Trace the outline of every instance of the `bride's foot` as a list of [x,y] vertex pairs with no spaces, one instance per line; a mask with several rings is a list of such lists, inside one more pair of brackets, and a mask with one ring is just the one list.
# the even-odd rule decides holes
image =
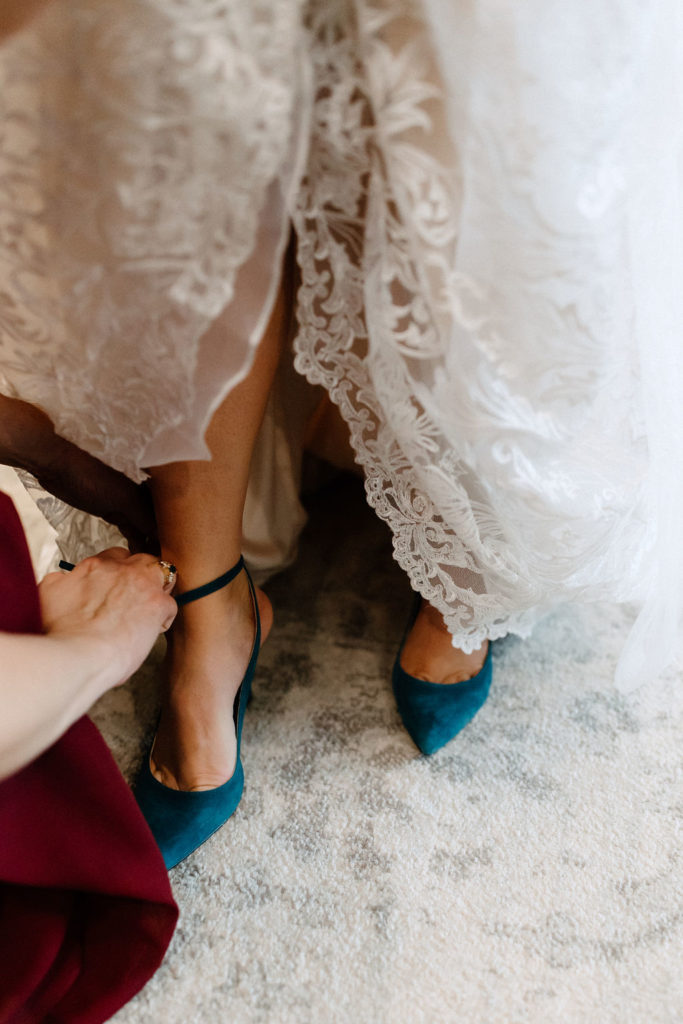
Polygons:
[[482,668],[488,651],[488,641],[470,654],[465,654],[462,650],[452,647],[451,636],[444,624],[441,614],[428,603],[423,600],[417,617],[404,644],[401,655],[401,668],[407,673],[415,678],[434,683],[450,684],[467,680],[478,674]]
[[[228,586],[180,609],[170,635],[165,666],[165,691],[160,722],[150,760],[150,767],[156,779],[169,788],[190,791],[212,789],[225,783],[234,773],[236,762],[236,739],[233,712],[235,698],[249,661],[254,640],[255,622],[247,575],[242,571]],[[256,592],[261,622],[261,641],[266,640],[272,624],[272,606],[264,592],[257,588]]]
[[423,600],[417,615],[394,663],[392,674],[392,686],[400,716],[409,734],[422,753],[430,755],[439,750],[459,733],[472,719],[487,699],[492,679],[492,667],[488,641],[478,650],[469,655],[451,646],[451,638],[444,625],[442,616]]

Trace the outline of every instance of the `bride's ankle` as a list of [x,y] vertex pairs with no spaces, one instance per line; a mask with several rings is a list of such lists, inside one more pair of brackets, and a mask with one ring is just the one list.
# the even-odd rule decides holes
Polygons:
[[[196,602],[181,607],[174,623],[167,636],[168,649],[166,663],[167,682],[178,682],[178,676],[195,675],[198,668],[202,674],[224,673],[226,659],[239,665],[248,660],[255,638],[255,620],[252,593],[245,575],[242,587],[236,578],[224,591],[207,596]],[[262,590],[255,588],[261,631],[261,644],[267,639],[273,623],[273,612],[270,600]]]
[[[252,592],[246,572],[241,572],[226,586],[189,603],[181,605],[172,629],[172,633],[189,635],[195,633],[203,635],[214,630],[224,634],[225,630],[244,627],[253,630],[255,621]],[[262,639],[268,634],[272,625],[273,615],[271,603],[263,591],[258,588],[254,588],[260,618]],[[183,591],[176,595],[181,596]]]

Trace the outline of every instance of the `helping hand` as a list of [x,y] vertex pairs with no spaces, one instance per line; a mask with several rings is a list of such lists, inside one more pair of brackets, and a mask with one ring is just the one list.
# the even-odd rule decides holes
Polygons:
[[178,607],[168,591],[172,588],[164,583],[164,572],[155,556],[144,554],[130,555],[124,548],[111,548],[79,563],[71,573],[49,573],[38,587],[45,631],[48,635],[69,638],[81,636],[90,643],[96,643],[112,673],[111,686],[123,682],[133,674],[145,659],[159,633],[168,629],[175,618]]

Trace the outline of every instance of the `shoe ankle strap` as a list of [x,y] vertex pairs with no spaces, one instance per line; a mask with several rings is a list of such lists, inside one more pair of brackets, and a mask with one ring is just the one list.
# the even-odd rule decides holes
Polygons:
[[237,563],[225,573],[215,579],[204,584],[175,596],[176,603],[180,606],[185,605],[217,591],[229,584],[245,567],[244,559],[241,556]]

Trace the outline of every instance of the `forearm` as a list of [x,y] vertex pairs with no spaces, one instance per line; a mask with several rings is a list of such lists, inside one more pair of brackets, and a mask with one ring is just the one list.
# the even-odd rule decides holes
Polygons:
[[68,504],[113,523],[120,529],[134,550],[156,550],[156,527],[151,497],[146,487],[139,485],[55,433],[52,422],[42,410],[18,399],[0,395],[0,463],[31,472],[45,490]]
[[49,747],[76,721],[80,718],[103,693],[118,682],[117,674],[120,670],[107,655],[101,642],[80,634],[52,636],[0,634],[0,778],[6,777],[24,766]]

